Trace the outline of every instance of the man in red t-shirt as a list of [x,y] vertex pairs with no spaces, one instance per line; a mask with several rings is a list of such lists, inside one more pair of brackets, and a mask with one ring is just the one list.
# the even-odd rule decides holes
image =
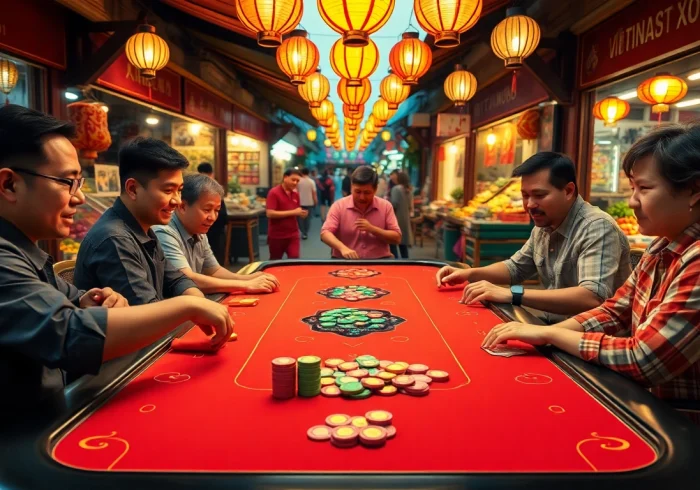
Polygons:
[[300,255],[300,238],[297,217],[305,218],[309,213],[300,206],[300,199],[296,189],[301,177],[301,172],[291,167],[285,171],[282,184],[274,187],[268,193],[266,204],[266,215],[269,219],[268,230],[268,242],[270,253],[270,260],[281,260],[286,251],[287,259],[298,259]]

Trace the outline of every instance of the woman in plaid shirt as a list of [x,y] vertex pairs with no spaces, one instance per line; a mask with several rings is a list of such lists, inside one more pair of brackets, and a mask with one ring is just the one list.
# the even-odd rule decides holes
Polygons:
[[659,237],[648,248],[637,267],[624,285],[608,300],[599,307],[552,326],[537,326],[511,322],[497,326],[486,337],[482,345],[487,348],[514,338],[535,345],[551,344],[584,360],[602,365],[631,378],[649,389],[659,398],[682,402],[693,420],[700,423],[700,124],[690,125],[669,125],[658,128],[635,143],[624,157],[623,167],[634,191],[628,202],[638,218],[641,233]]

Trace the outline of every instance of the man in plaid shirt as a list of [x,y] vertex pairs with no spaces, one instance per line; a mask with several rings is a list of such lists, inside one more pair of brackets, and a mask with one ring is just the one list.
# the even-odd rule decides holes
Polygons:
[[632,275],[613,297],[599,307],[552,326],[535,326],[509,322],[496,327],[484,338],[483,346],[488,348],[513,338],[536,345],[550,344],[590,362],[600,364],[631,378],[651,390],[658,397],[673,402],[696,422],[700,424],[700,125],[670,125],[659,128],[636,142],[626,155],[623,165],[634,191],[628,203],[634,209],[642,233],[659,237],[649,247]]

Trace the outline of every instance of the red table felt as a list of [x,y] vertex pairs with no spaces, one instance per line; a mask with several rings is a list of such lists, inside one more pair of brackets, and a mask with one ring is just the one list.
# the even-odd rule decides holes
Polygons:
[[[373,277],[353,280],[329,275],[343,265],[283,265],[266,269],[280,279],[281,291],[268,295],[256,295],[261,301],[255,308],[231,308],[239,338],[214,355],[167,352],[113,397],[66,434],[53,448],[52,457],[61,464],[85,470],[195,472],[557,472],[629,471],[652,464],[658,456],[642,438],[555,365],[527,345],[528,355],[506,358],[491,356],[479,348],[486,331],[502,322],[489,308],[459,305],[460,289],[440,290],[434,285],[436,268],[425,265],[395,265],[367,266],[381,273]],[[274,357],[312,355],[350,360],[365,353],[393,361],[424,364],[451,373],[448,383],[432,383],[429,396],[419,398],[402,395],[355,400],[319,397],[281,401],[271,398],[271,361]],[[361,415],[376,408],[393,412],[397,436],[380,449],[342,449],[307,439],[306,431],[333,413]],[[406,320],[390,331],[353,338],[313,330],[300,320],[321,310],[348,307],[388,310]],[[318,291],[337,285],[361,285],[382,288],[390,293],[379,299],[350,302],[321,296]]]

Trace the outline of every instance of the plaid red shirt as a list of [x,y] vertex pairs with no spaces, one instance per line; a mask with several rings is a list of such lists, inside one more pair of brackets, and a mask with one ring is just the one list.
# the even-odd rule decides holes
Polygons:
[[603,365],[628,377],[647,387],[658,397],[666,400],[700,401],[700,222],[688,227],[676,241],[659,238],[651,244],[630,277],[614,296],[597,308],[574,317],[583,327],[585,332],[578,348],[583,359]]

